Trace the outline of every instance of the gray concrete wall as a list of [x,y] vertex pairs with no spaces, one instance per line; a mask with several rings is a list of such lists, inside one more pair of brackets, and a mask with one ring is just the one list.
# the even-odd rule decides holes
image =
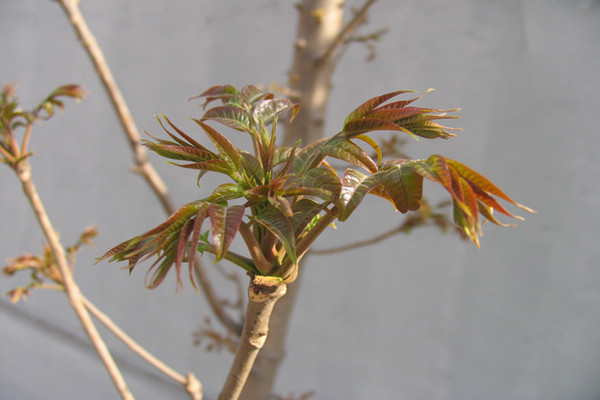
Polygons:
[[[438,153],[460,160],[485,174],[519,201],[539,210],[514,230],[485,225],[481,250],[453,236],[426,229],[337,256],[314,256],[306,271],[277,388],[280,394],[316,391],[316,399],[511,400],[600,400],[600,208],[598,115],[600,79],[600,2],[590,0],[402,0],[381,0],[374,8],[368,29],[391,28],[378,45],[378,58],[367,64],[363,47],[350,48],[336,76],[327,129],[335,134],[344,116],[366,98],[392,90],[437,88],[419,104],[444,108],[461,106],[463,119],[452,124],[465,129],[452,141],[411,143],[407,149],[416,158]],[[150,191],[138,177],[127,172],[131,163],[128,149],[102,88],[58,5],[52,1],[0,0],[0,82],[17,81],[23,105],[31,106],[57,86],[69,82],[84,84],[90,97],[33,131],[33,177],[64,243],[72,243],[84,227],[94,223],[101,232],[96,247],[82,252],[75,274],[86,295],[135,338],[181,372],[192,371],[203,381],[208,399],[217,395],[232,357],[208,353],[192,345],[192,333],[210,313],[204,300],[189,287],[177,296],[172,275],[157,291],[143,289],[143,268],[129,276],[112,264],[92,265],[94,259],[113,244],[157,224],[164,217]],[[289,67],[296,20],[291,1],[104,1],[84,0],[81,7],[104,50],[141,129],[160,132],[152,114],[164,113],[190,132],[198,132],[184,117],[198,115],[198,106],[185,100],[214,84],[283,83]],[[27,302],[11,305],[6,298],[0,300],[0,400],[118,398],[61,293],[38,291]],[[0,169],[0,259],[39,250],[43,241],[15,177],[4,167]],[[363,238],[398,224],[402,217],[376,198],[320,241],[317,248]],[[187,398],[106,333],[106,337],[138,399]],[[202,196],[194,177],[154,159],[179,205]],[[23,281],[0,277],[1,293]],[[428,184],[425,192],[437,199],[444,193]],[[234,289],[215,274],[224,294]],[[335,293],[324,283],[334,281]]]

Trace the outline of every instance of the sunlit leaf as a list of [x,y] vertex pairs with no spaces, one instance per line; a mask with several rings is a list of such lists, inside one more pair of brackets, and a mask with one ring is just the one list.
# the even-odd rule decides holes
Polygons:
[[321,153],[327,156],[342,160],[363,168],[373,173],[378,171],[377,165],[365,151],[357,145],[348,139],[341,137],[337,137],[323,144],[321,148]]
[[302,174],[311,169],[318,167],[322,163],[326,156],[321,152],[322,145],[330,139],[323,138],[315,141],[305,147],[298,150],[295,155],[294,162],[294,168],[298,174],[302,175]]
[[173,134],[167,129],[164,126],[160,118],[156,117],[159,123],[163,129],[168,135],[179,143],[185,146],[189,146],[194,147],[208,152],[210,151],[192,138],[186,134],[171,122],[167,117],[162,114],[159,115],[169,124],[169,126],[176,131],[178,135],[182,137],[185,141],[182,140]]
[[209,137],[213,143],[217,148],[223,159],[227,160],[231,163],[234,168],[239,168],[241,165],[241,157],[237,149],[228,139],[213,128],[199,120],[192,119],[201,126],[204,131]]
[[309,188],[315,190],[314,194],[325,200],[330,201],[337,201],[341,188],[341,181],[337,174],[328,168],[323,167],[311,169],[298,178],[295,184],[296,187]]
[[241,97],[246,104],[251,104],[263,98],[269,94],[260,90],[254,86],[253,85],[249,85],[244,87],[241,91]]
[[211,171],[225,174],[229,176],[234,176],[238,172],[231,168],[229,163],[226,161],[218,159],[219,160],[210,160],[202,162],[198,162],[189,164],[180,164],[172,163],[170,164],[185,168],[199,170],[207,171]]
[[213,108],[206,111],[201,120],[201,121],[208,120],[213,120],[219,122],[236,130],[249,132],[252,129],[249,115],[243,110],[234,106],[227,105]]
[[415,91],[406,90],[404,91],[397,91],[378,96],[368,100],[362,104],[350,113],[344,121],[344,125],[350,122],[361,118],[369,112],[390,99],[403,93],[412,92]]
[[477,172],[457,161],[447,159],[447,162],[455,168],[459,175],[486,192],[496,196],[528,212],[536,212],[530,208],[516,202],[508,196],[486,178]]
[[398,131],[406,133],[418,140],[417,136],[409,130],[392,122],[377,119],[365,118],[360,120],[351,121],[344,126],[344,135],[347,137],[352,137],[364,133],[374,131]]
[[294,117],[299,109],[299,105],[286,98],[278,98],[276,99],[264,100],[259,103],[254,110],[253,117],[255,121],[261,121],[266,126],[273,122],[274,118],[282,114],[291,110]]
[[358,139],[363,141],[371,146],[376,153],[378,161],[377,160],[377,165],[379,165],[382,161],[383,155],[381,149],[375,140],[374,140],[368,136],[362,134],[358,134],[360,135],[355,136],[355,139]]
[[212,159],[217,158],[215,154],[211,152],[188,146],[171,145],[163,144],[158,144],[150,141],[142,140],[143,144],[149,149],[166,158],[180,160],[197,162],[206,161]]
[[381,173],[370,175],[366,175],[358,171],[351,169],[347,169],[342,178],[342,184],[339,201],[339,210],[340,208],[338,219],[341,221],[345,221],[356,208],[367,194],[376,187],[381,184]]
[[395,206],[400,212],[405,213],[408,211],[415,211],[420,208],[422,199],[422,186],[423,178],[410,166],[410,162],[390,166],[382,171],[383,175],[382,178],[383,186]]
[[226,184],[219,185],[212,193],[209,197],[204,200],[205,202],[219,203],[228,201],[243,197],[244,191],[240,188],[238,184],[234,183],[224,183]]
[[191,100],[203,97],[207,98],[206,99],[203,105],[204,110],[208,104],[213,101],[219,99],[224,103],[230,98],[238,94],[237,90],[234,86],[230,85],[221,85],[219,86],[214,86],[210,88],[201,94],[197,96],[193,97],[187,100]]

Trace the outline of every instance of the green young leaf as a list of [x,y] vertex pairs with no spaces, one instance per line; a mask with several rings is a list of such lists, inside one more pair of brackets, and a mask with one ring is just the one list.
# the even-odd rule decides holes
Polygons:
[[411,166],[411,161],[399,164],[395,164],[382,170],[383,175],[382,180],[386,193],[399,212],[404,213],[408,211],[416,211],[420,208],[422,199],[422,185],[423,179]]
[[298,150],[293,161],[294,168],[297,173],[301,175],[313,168],[317,167],[322,163],[326,156],[321,151],[323,144],[331,139],[323,138],[311,143],[305,147]]
[[252,104],[264,98],[272,95],[264,92],[252,85],[246,85],[241,91],[241,98],[244,102],[248,104]]
[[377,160],[377,165],[379,165],[382,161],[383,155],[380,147],[375,140],[374,140],[368,136],[360,134],[356,136],[355,135],[355,139],[359,139],[359,140],[363,141],[373,148],[373,149],[376,153],[378,161]]
[[238,150],[227,138],[211,127],[201,121],[196,119],[191,119],[199,124],[210,139],[217,148],[223,159],[224,159],[231,163],[232,167],[236,169],[236,170],[240,168],[242,160]]
[[[229,105],[222,106],[213,108],[206,111],[201,120],[202,121],[209,120],[213,120],[239,131],[251,132],[252,129],[249,115],[242,109],[238,107]],[[196,120],[194,121],[198,122],[200,121]]]
[[54,114],[54,106],[58,107],[62,111],[64,111],[64,103],[58,98],[62,97],[66,97],[78,100],[85,98],[85,91],[78,85],[71,84],[67,85],[61,86],[53,91],[47,98],[43,100],[31,114],[38,118],[45,120],[51,118]]
[[291,110],[292,112],[292,120],[299,110],[299,105],[294,103],[290,100],[285,98],[278,98],[276,99],[263,100],[256,106],[253,112],[253,117],[256,122],[261,121],[266,126],[273,122],[273,119]]
[[321,148],[321,152],[323,155],[339,159],[350,163],[365,169],[373,173],[377,172],[378,169],[376,164],[364,150],[347,138],[337,137],[325,142]]
[[149,149],[166,158],[185,161],[200,162],[207,161],[213,159],[219,159],[214,153],[193,147],[168,144],[163,144],[151,142],[146,140],[142,140],[143,144]]
[[303,198],[292,205],[293,215],[291,221],[295,237],[299,237],[315,217],[317,215],[325,208],[325,204],[316,201],[308,198]]
[[213,191],[211,195],[203,201],[214,203],[221,203],[240,198],[244,196],[244,192],[237,183],[226,183],[221,185],[220,185]]
[[342,185],[339,200],[339,212],[338,219],[341,221],[345,221],[356,208],[367,194],[381,184],[382,173],[378,173],[371,175],[366,175],[358,171],[351,169],[347,169],[344,174],[342,180]]
[[264,171],[258,159],[251,154],[240,149],[240,154],[242,157],[242,164],[243,166],[240,171],[245,178],[249,185],[258,185],[263,183],[265,179]]
[[266,207],[254,217],[254,220],[267,229],[278,238],[285,249],[287,255],[294,264],[298,263],[296,254],[294,229],[290,218],[282,211],[275,207]]
[[341,181],[337,174],[329,168],[325,167],[320,167],[309,170],[306,174],[299,177],[295,183],[294,187],[299,188],[305,188],[312,189],[315,195],[327,201],[337,202],[341,189]]

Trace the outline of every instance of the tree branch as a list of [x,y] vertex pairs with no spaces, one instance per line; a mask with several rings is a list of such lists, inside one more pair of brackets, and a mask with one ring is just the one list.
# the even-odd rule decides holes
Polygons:
[[185,376],[180,374],[158,359],[141,346],[114,323],[111,318],[100,310],[90,301],[83,295],[81,297],[83,303],[90,313],[109,329],[114,335],[122,341],[134,352],[158,370],[184,387],[189,392],[191,400],[202,400],[202,386],[192,373]]
[[123,127],[133,154],[136,166],[135,170],[141,174],[151,187],[159,199],[163,207],[168,214],[172,214],[175,209],[169,196],[167,188],[162,180],[148,160],[145,149],[140,145],[140,135],[129,109],[108,65],[101,49],[96,39],[90,30],[78,6],[79,0],[59,0],[78,36],[83,46],[87,52],[108,94],[117,115]]
[[[114,78],[97,40],[89,28],[78,6],[79,0],[58,0],[67,15],[94,67],[107,92],[109,98],[124,130],[134,157],[136,172],[140,173],[156,195],[167,215],[171,215],[175,210],[166,186],[147,158],[145,149],[140,144],[140,135],[126,102]],[[229,317],[225,313],[217,296],[204,266],[199,257],[197,257],[194,264],[194,271],[211,308],[219,320],[228,328],[238,325]]]
[[22,184],[23,191],[28,199],[54,256],[62,277],[68,299],[89,338],[92,343],[119,393],[124,400],[133,400],[134,398],[109,351],[101,337],[84,305],[83,296],[73,277],[69,267],[65,252],[51,223],[31,178],[31,169],[27,159],[24,159],[15,166],[15,171]]
[[408,216],[407,220],[397,227],[382,233],[369,239],[358,241],[342,246],[324,249],[311,249],[311,254],[320,255],[332,254],[355,249],[361,247],[372,245],[387,239],[399,233],[406,233],[416,226],[425,226],[424,223],[415,224],[413,219]]
[[352,19],[348,22],[347,22],[334,40],[323,55],[318,62],[321,63],[325,63],[330,61],[334,58],[334,54],[339,47],[345,44],[358,28],[361,24],[365,22],[370,7],[374,4],[376,0],[367,0],[363,6],[357,11]]

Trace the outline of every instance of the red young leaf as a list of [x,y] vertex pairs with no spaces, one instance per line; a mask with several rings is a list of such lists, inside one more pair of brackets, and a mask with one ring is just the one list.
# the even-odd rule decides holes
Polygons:
[[217,148],[222,157],[227,160],[231,162],[233,166],[237,169],[239,169],[241,164],[241,157],[237,149],[228,139],[213,128],[199,120],[193,119],[192,120],[199,124]]
[[244,206],[237,206],[225,207],[212,203],[208,209],[208,215],[210,219],[216,261],[220,261],[227,252],[233,240],[239,229],[240,224],[244,215]]
[[344,127],[344,135],[347,137],[352,137],[366,132],[375,131],[400,131],[408,134],[417,140],[418,140],[414,133],[407,129],[394,123],[379,119],[363,118],[364,119],[355,120],[348,122]]
[[384,187],[391,200],[397,209],[402,213],[409,211],[415,211],[420,208],[422,199],[422,186],[423,178],[410,167],[409,162],[405,163],[397,164],[385,169],[385,172],[382,179]]
[[371,99],[365,102],[358,107],[350,113],[344,121],[344,125],[351,121],[353,121],[361,118],[381,104],[394,97],[400,94],[415,91],[405,90],[403,91],[397,91],[378,96]]
[[486,192],[494,195],[528,212],[536,212],[530,208],[516,202],[508,196],[486,178],[463,164],[453,160],[447,159],[448,163],[452,165],[461,176],[480,188]]
[[156,117],[164,131],[171,137],[179,143],[183,145],[190,145],[193,147],[206,151],[209,151],[206,148],[175,126],[166,116],[160,114],[161,117],[165,119],[170,126],[182,137],[187,141],[187,143],[181,140],[174,135],[165,128],[160,119]]

